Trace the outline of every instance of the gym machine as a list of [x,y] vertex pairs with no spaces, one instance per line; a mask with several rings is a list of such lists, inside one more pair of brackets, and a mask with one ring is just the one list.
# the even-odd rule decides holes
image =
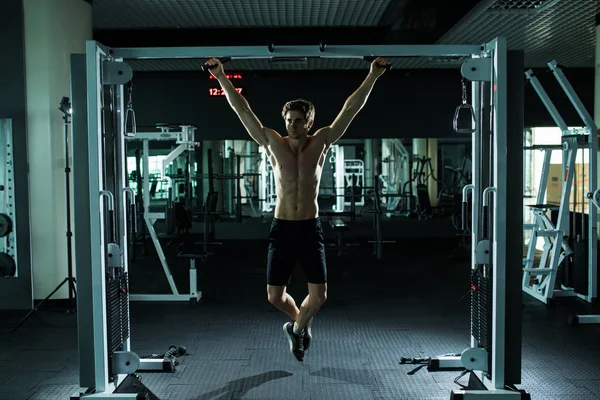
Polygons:
[[[390,194],[381,196],[379,186],[376,186],[373,190],[374,196],[372,209],[367,212],[373,213],[373,240],[367,242],[373,244],[373,254],[377,260],[383,260],[383,244],[392,244],[396,242],[395,240],[383,240],[382,219],[383,209],[381,208],[382,198],[386,198],[387,200],[396,198],[396,195]],[[374,182],[380,182],[380,177],[375,175]]]
[[261,146],[259,147],[260,163],[259,171],[260,175],[259,188],[260,197],[259,201],[262,201],[261,212],[273,212],[276,205],[277,199],[275,181],[273,169],[269,161],[265,148]]
[[[256,192],[261,193],[258,189],[262,175],[256,170],[259,163],[260,157],[259,152],[254,150],[255,143],[249,140],[246,143],[246,154],[241,157],[244,159],[244,174],[243,185],[246,195],[240,198],[245,199],[248,205],[250,205],[252,217],[262,217],[262,214],[260,210],[260,199],[258,200],[259,204],[255,207],[254,202],[254,197]],[[241,207],[242,201],[238,207]]]
[[[180,125],[180,130],[174,131],[168,126],[158,126],[159,132],[136,132],[126,137],[127,141],[141,140],[143,145],[142,158],[143,175],[141,188],[143,199],[143,218],[147,231],[150,235],[171,290],[172,294],[150,294],[130,293],[128,298],[132,301],[187,301],[195,303],[201,298],[202,294],[197,287],[197,271],[194,259],[190,260],[189,275],[190,285],[188,293],[180,293],[177,287],[165,256],[157,233],[154,226],[156,222],[160,220],[171,221],[175,212],[173,208],[179,194],[178,185],[173,174],[167,174],[167,169],[176,159],[187,151],[189,157],[193,156],[193,151],[198,144],[194,138],[196,127],[188,125]],[[164,141],[175,142],[176,146],[162,161],[160,172],[160,180],[170,180],[169,189],[170,193],[165,211],[161,212],[151,211],[150,169],[149,165],[150,141]],[[188,171],[180,177],[185,180],[185,193],[191,193],[193,185],[192,178],[192,171]],[[187,208],[191,207],[190,200],[192,196],[188,195],[184,204],[175,205]],[[137,220],[137,214],[134,207],[134,214],[133,218]]]
[[400,211],[411,210],[413,201],[411,192],[412,190],[410,183],[410,154],[402,143],[401,139],[381,139],[382,159],[380,179],[384,182],[384,187],[381,191],[382,195],[391,195],[389,196],[384,196],[385,210],[388,217],[400,207]]
[[355,207],[364,205],[365,173],[365,166],[363,160],[346,158],[344,147],[339,144],[331,145],[330,152],[329,161],[333,168],[334,189],[335,203],[333,207],[333,214],[338,213],[341,215],[345,214],[346,207],[350,207],[351,215],[354,221]]
[[[435,357],[418,358],[402,357],[400,364],[427,364],[429,371],[462,369],[476,375],[483,387],[479,390],[453,391],[453,399],[466,399],[483,397],[489,394],[497,394],[499,398],[530,398],[529,394],[514,387],[521,379],[521,326],[520,315],[521,299],[520,280],[521,276],[520,263],[522,256],[522,221],[518,215],[513,217],[509,210],[522,207],[522,175],[517,173],[509,174],[505,166],[510,165],[513,171],[521,167],[522,141],[518,135],[507,135],[509,131],[523,131],[523,83],[520,78],[524,63],[522,51],[507,55],[505,38],[498,38],[483,46],[489,53],[463,62],[461,70],[463,77],[471,82],[472,106],[468,104],[463,91],[463,103],[456,109],[454,127],[458,134],[472,133],[472,182],[463,189],[463,231],[471,233],[471,279],[469,292],[471,307],[471,346],[460,353],[450,353]],[[469,111],[466,125],[457,120],[465,110]],[[470,229],[467,217],[469,207],[471,211]],[[470,192],[471,196],[470,208],[468,198]]]
[[[535,223],[525,228],[531,229],[531,237],[528,249],[527,258],[523,259],[522,291],[547,304],[553,299],[561,297],[576,297],[591,303],[597,296],[598,275],[597,270],[597,218],[591,193],[595,193],[597,186],[597,155],[598,149],[596,124],[586,109],[556,61],[552,60],[547,65],[583,121],[585,129],[568,129],[564,120],[532,70],[525,71],[526,76],[562,133],[562,144],[557,148],[553,146],[536,146],[545,152],[542,174],[537,200],[537,204],[530,206],[535,216]],[[581,233],[578,238],[571,237],[569,223],[571,193],[576,170],[576,158],[579,151],[589,157],[589,169],[587,197],[588,207],[587,219],[583,208],[581,214]],[[544,200],[552,150],[562,150],[563,154],[561,199],[559,206],[544,204]],[[580,286],[580,292],[561,281],[559,289],[557,283],[559,268],[569,256],[574,256],[576,264],[585,264],[583,269],[587,275],[582,279],[588,283]],[[540,262],[535,262],[536,243],[538,238],[544,238],[544,247]],[[549,211],[558,211],[557,224],[553,223],[548,215]]]
[[331,154],[330,160],[334,166],[334,176],[336,203],[333,211],[343,213],[349,206],[353,221],[356,211],[356,206],[364,206],[365,174],[365,166],[363,160],[346,158],[344,148],[341,144],[332,145],[330,150]]
[[[484,291],[475,290],[472,297],[480,300],[486,307],[475,305],[472,315],[471,347],[463,352],[460,361],[481,384],[481,389],[452,390],[451,399],[474,399],[491,396],[497,399],[528,398],[526,394],[512,388],[521,381],[520,335],[513,337],[508,334],[520,333],[519,311],[520,299],[511,292],[514,254],[519,254],[518,262],[520,266],[520,236],[514,233],[514,222],[506,219],[513,190],[518,192],[517,199],[522,199],[521,187],[509,185],[514,177],[507,174],[507,154],[514,153],[509,145],[507,129],[522,130],[513,120],[518,113],[509,112],[508,91],[509,72],[506,39],[498,38],[480,45],[415,45],[319,46],[264,46],[161,48],[109,48],[94,41],[87,42],[85,56],[73,55],[71,68],[74,130],[85,134],[76,135],[75,147],[82,150],[76,153],[75,184],[76,245],[78,288],[78,321],[80,384],[84,389],[76,397],[130,399],[147,394],[139,381],[138,393],[120,393],[119,385],[128,376],[134,376],[142,363],[130,347],[128,304],[128,276],[127,237],[131,229],[128,216],[128,205],[133,201],[124,172],[123,133],[120,128],[108,133],[106,123],[115,122],[117,127],[121,126],[125,108],[122,101],[123,87],[132,78],[132,70],[126,63],[130,59],[177,58],[256,58],[271,59],[279,57],[352,58],[370,61],[374,54],[390,57],[467,57],[462,69],[464,76],[473,82],[475,90],[485,84],[490,96],[476,98],[492,108],[478,108],[483,114],[488,113],[492,119],[493,153],[490,162],[491,182],[483,184],[474,178],[473,213],[473,276],[477,276]],[[485,136],[486,122],[481,120],[473,137],[475,143]],[[483,230],[478,227],[479,215],[490,212]],[[514,60],[512,70],[523,68],[522,53]],[[474,147],[474,166],[483,165]],[[516,86],[520,80],[512,76],[511,82]],[[479,330],[483,319],[489,323]],[[106,102],[113,104],[115,108],[105,107]],[[103,115],[114,109],[115,115]],[[522,233],[522,222],[516,230]],[[510,105],[518,103],[511,98]],[[487,196],[493,192],[493,201]]]
[[465,173],[466,164],[469,157],[464,156],[460,167],[456,167],[449,165],[444,166],[444,170],[450,172],[450,183],[443,182],[441,175],[439,180],[443,185],[438,193],[437,204],[437,216],[443,216],[452,215],[454,227],[458,227],[458,225],[454,219],[459,219],[461,211],[461,200],[463,188],[470,183],[470,175]]
[[[569,323],[573,325],[579,325],[600,324],[600,314],[591,315],[579,314],[577,315],[569,316]],[[596,189],[593,193],[589,192],[585,195],[595,207],[600,211],[600,189]],[[591,208],[589,212],[592,212]]]
[[[404,191],[409,193],[412,200],[412,193],[415,193],[416,201],[415,208],[416,214],[419,219],[429,219],[433,218],[434,210],[432,206],[427,182],[431,176],[435,182],[439,181],[435,177],[435,172],[431,163],[431,159],[425,156],[421,157],[412,156],[412,179],[404,184]],[[413,209],[408,209],[406,213],[407,216],[413,216]],[[414,183],[414,189],[412,186]]]
[[[140,356],[131,350],[129,303],[129,237],[135,230],[135,198],[133,190],[127,186],[125,138],[136,134],[127,130],[124,87],[131,80],[133,73],[128,65],[117,62],[93,42],[87,42],[85,55],[74,54],[71,58],[72,131],[81,133],[73,135],[73,147],[81,150],[73,153],[74,224],[78,234],[74,236],[76,273],[78,283],[77,314],[80,390],[70,398],[106,397],[108,393],[115,393],[113,397],[124,399],[147,398],[151,393],[141,382],[135,372],[148,371],[173,372],[177,361],[172,357],[179,349],[170,349],[164,357]],[[117,393],[126,389],[121,384],[136,386],[137,393]]]
[[[242,203],[247,202],[250,206],[252,216],[260,217],[261,215],[254,206],[253,202],[254,180],[263,176],[259,173],[253,172],[252,159],[256,158],[257,154],[251,154],[252,146],[253,142],[245,141],[248,145],[242,146],[246,149],[238,149],[236,152],[234,144],[240,141],[229,140],[225,140],[224,145],[222,163],[223,174],[209,174],[208,178],[223,181],[222,187],[224,192],[223,201],[223,213],[218,214],[228,216],[237,222],[241,222],[243,217],[242,212]],[[271,175],[266,177],[269,182],[269,186],[263,185],[273,195],[263,194],[268,196],[274,203],[275,197],[275,191],[274,180],[272,173],[272,169],[268,169],[266,173]],[[260,162],[271,165],[264,157]],[[243,189],[246,191],[246,195],[242,195]]]
[[9,278],[18,277],[17,258],[16,252],[17,246],[17,240],[14,228],[16,223],[15,214],[14,174],[12,124],[11,119],[0,119],[0,163],[2,172],[0,175],[0,196],[2,200],[0,203],[0,278]]
[[351,207],[353,213],[355,210],[355,206],[364,206],[364,195],[363,191],[365,186],[364,161],[359,159],[346,159],[344,162],[343,178],[344,176],[344,207]]

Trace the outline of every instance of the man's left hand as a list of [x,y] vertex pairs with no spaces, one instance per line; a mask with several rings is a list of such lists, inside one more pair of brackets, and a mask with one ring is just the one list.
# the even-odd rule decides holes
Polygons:
[[390,64],[389,63],[388,61],[381,57],[377,57],[371,64],[370,72],[377,77],[381,76],[386,70],[386,66]]

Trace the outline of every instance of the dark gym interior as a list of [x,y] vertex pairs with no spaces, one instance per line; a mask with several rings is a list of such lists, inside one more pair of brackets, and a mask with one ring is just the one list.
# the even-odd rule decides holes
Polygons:
[[[593,189],[598,186],[591,130],[548,63],[555,59],[584,111],[599,121],[600,3],[583,0],[369,0],[339,1],[277,0],[235,1],[59,0],[42,4],[33,0],[4,0],[0,5],[3,23],[0,41],[9,58],[0,65],[0,142],[2,149],[0,191],[0,400],[82,399],[104,396],[103,390],[82,385],[102,360],[82,358],[82,354],[100,354],[81,332],[104,338],[109,384],[118,374],[119,386],[104,398],[191,399],[433,400],[471,398],[453,393],[494,394],[466,366],[443,368],[445,358],[459,359],[464,350],[474,346],[487,351],[486,369],[496,370],[496,334],[500,335],[505,396],[549,400],[600,399],[600,311],[597,294],[597,231],[592,225],[600,204]],[[240,123],[217,82],[203,67],[206,58],[125,60],[134,73],[121,98],[128,122],[118,129],[115,92],[103,91],[103,138],[135,128],[138,136],[123,138],[122,161],[106,162],[101,180],[109,187],[122,163],[133,204],[119,217],[82,233],[82,220],[95,210],[80,199],[90,191],[80,183],[85,159],[93,160],[86,129],[91,111],[76,107],[87,92],[84,77],[86,40],[114,48],[285,46],[454,45],[487,43],[498,37],[507,37],[507,142],[498,154],[506,163],[494,161],[494,86],[468,86],[460,70],[467,57],[389,57],[392,68],[380,77],[366,104],[325,158],[317,199],[326,248],[327,298],[312,322],[312,344],[301,362],[295,359],[281,327],[290,319],[268,301],[266,282],[268,251],[277,202],[276,177],[269,159]],[[264,126],[286,133],[281,109],[289,99],[310,99],[317,109],[313,129],[330,124],[369,71],[370,59],[315,59],[271,60],[242,58],[224,62],[224,69]],[[109,237],[125,225],[127,272],[114,274],[111,251],[94,248],[107,270],[102,281],[79,281],[76,272],[94,268],[78,262],[82,236]],[[506,171],[508,206],[502,214],[484,213],[474,229],[484,234],[476,237],[471,229],[473,198],[462,195],[478,179],[490,186],[499,170]],[[505,226],[506,290],[497,298],[490,278],[476,267],[491,251],[486,233]],[[481,143],[454,127],[466,101],[474,102],[480,94]],[[117,359],[126,348],[161,367],[121,374]],[[299,306],[308,293],[306,276],[297,265],[286,289]],[[506,305],[505,327],[491,326],[499,303]],[[562,118],[557,119],[537,89],[540,84]],[[533,242],[532,227],[548,222],[547,231]],[[558,233],[563,245],[551,249],[547,237]],[[81,316],[82,304],[94,304],[96,315]],[[107,328],[82,325],[80,321],[101,321],[104,314]],[[79,297],[88,283],[98,297]],[[570,165],[568,143],[579,149]],[[159,300],[172,294],[176,286],[180,300]],[[107,160],[114,148],[100,146]],[[193,298],[191,278],[201,296]],[[550,290],[540,283],[554,277]],[[119,214],[103,207],[102,216]],[[527,268],[540,267],[536,276]]]

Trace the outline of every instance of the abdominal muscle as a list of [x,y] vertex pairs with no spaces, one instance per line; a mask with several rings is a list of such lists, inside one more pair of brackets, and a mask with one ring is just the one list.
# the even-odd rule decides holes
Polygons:
[[277,202],[274,215],[276,219],[289,220],[303,220],[314,219],[318,217],[319,211],[317,198],[318,188],[318,182],[304,182],[300,179],[291,182],[289,181],[282,185],[276,175],[277,189]]
[[274,217],[278,219],[291,220],[304,220],[317,218],[319,213],[318,200],[317,201],[322,168],[323,154],[319,152],[316,154],[306,154],[294,156],[288,153],[281,154],[276,158],[272,158],[273,169],[276,188],[277,200]]
[[318,194],[322,169],[327,151],[327,148],[323,142],[310,137],[305,149],[297,153],[293,152],[288,145],[286,140],[282,139],[275,142],[268,148],[269,160],[273,168],[274,179],[276,187],[277,200],[274,217],[283,220],[305,220],[317,218],[319,214],[318,199]]

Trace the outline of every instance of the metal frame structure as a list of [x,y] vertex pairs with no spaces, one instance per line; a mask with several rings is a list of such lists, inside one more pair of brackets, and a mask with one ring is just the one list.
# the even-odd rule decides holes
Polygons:
[[[591,303],[597,296],[598,271],[597,262],[597,213],[591,210],[595,210],[593,197],[588,195],[587,242],[587,261],[588,285],[586,294],[577,293],[574,288],[561,285],[561,289],[554,289],[559,266],[565,258],[574,253],[565,240],[569,233],[570,196],[575,172],[576,158],[578,150],[587,151],[589,158],[588,193],[595,193],[598,185],[597,174],[598,131],[595,123],[556,61],[552,60],[547,65],[553,74],[585,125],[584,129],[568,129],[567,124],[533,72],[529,69],[525,74],[562,133],[563,169],[563,177],[558,219],[556,226],[551,222],[546,214],[549,207],[543,204],[549,164],[550,151],[546,150],[542,180],[537,200],[538,205],[533,208],[536,218],[536,224],[532,228],[532,235],[527,258],[523,260],[524,268],[522,287],[524,292],[545,303],[554,298],[563,297],[576,297]],[[545,245],[540,264],[534,266],[535,244],[537,237],[544,237]],[[550,265],[546,267],[548,256],[550,256]]]
[[404,210],[404,205],[411,202],[404,195],[404,187],[410,179],[410,154],[400,139],[394,138],[392,139],[382,139],[381,143],[382,161],[381,167],[382,171],[381,176],[386,185],[385,191],[381,193],[386,195],[383,200],[386,205],[387,217],[391,216],[401,202]]
[[337,144],[335,144],[330,147],[330,160],[335,167],[333,181],[334,181],[335,203],[333,210],[335,212],[343,212],[345,208],[345,188],[346,184],[345,177],[345,155],[344,146]]
[[[573,252],[565,238],[568,233],[568,219],[559,217],[558,225],[553,224],[548,215],[549,211],[558,209],[561,217],[565,215],[564,209],[569,207],[569,196],[574,173],[575,158],[572,151],[577,150],[577,142],[573,144],[571,140],[565,139],[564,143],[567,148],[567,154],[566,173],[562,190],[560,205],[546,204],[544,202],[552,152],[558,146],[550,145],[533,145],[530,149],[538,149],[544,151],[544,158],[538,194],[536,204],[529,206],[534,214],[534,224],[524,224],[524,229],[530,229],[531,234],[526,258],[523,259],[524,270],[522,285],[523,291],[545,303],[554,297],[555,292],[554,288],[559,266],[566,257],[570,256]],[[534,264],[538,238],[543,238],[544,246],[542,255],[539,264]],[[551,263],[546,268],[549,258]],[[560,144],[559,149],[564,148]]]
[[259,200],[263,202],[260,206],[261,212],[273,212],[276,205],[275,183],[274,178],[273,169],[270,163],[269,164],[267,153],[263,147],[259,147],[260,161]]
[[[506,39],[498,38],[482,47],[491,54],[489,58],[475,58],[464,63],[461,69],[462,75],[472,82],[475,124],[472,135],[474,194],[472,204],[472,271],[476,270],[481,265],[493,266],[491,279],[492,283],[492,323],[491,364],[487,351],[482,351],[476,338],[472,335],[470,349],[466,349],[461,355],[461,360],[466,368],[475,371],[478,378],[489,390],[503,392],[502,398],[521,397],[519,392],[506,393],[505,387],[509,382],[505,382],[506,328],[506,272],[507,268],[506,251],[506,216],[508,212],[507,193],[507,169],[502,166],[507,165],[507,158],[504,150],[507,146],[507,56]],[[481,164],[478,150],[483,124],[477,117],[482,104],[489,100],[478,97],[480,82],[488,82],[494,89],[491,100],[493,137],[492,150],[493,163],[491,173],[492,179],[488,188],[477,187]],[[479,216],[486,214],[489,206],[489,193],[494,193],[494,198],[492,215],[493,225],[491,238],[485,233],[486,227],[480,228]],[[482,397],[486,395],[485,391],[477,391]],[[484,372],[491,366],[491,371]]]
[[[506,382],[505,364],[508,342],[506,332],[506,316],[520,311],[507,308],[507,258],[506,254],[508,205],[507,200],[507,153],[507,47],[504,37],[479,45],[284,46],[153,48],[108,48],[94,41],[87,42],[85,61],[74,55],[72,67],[72,93],[75,129],[81,131],[74,164],[75,179],[79,194],[74,196],[76,213],[76,246],[78,289],[78,319],[80,386],[87,388],[78,397],[122,399],[136,398],[136,394],[114,393],[120,381],[139,367],[135,353],[131,351],[129,335],[124,336],[117,352],[108,348],[107,281],[113,277],[127,277],[127,214],[129,197],[123,165],[125,161],[123,149],[123,118],[125,111],[123,100],[123,85],[127,84],[133,73],[126,63],[129,59],[226,57],[233,58],[319,57],[332,58],[363,58],[375,55],[387,57],[444,56],[472,57],[463,64],[462,75],[476,85],[483,80],[494,88],[490,101],[494,134],[493,148],[492,181],[490,187],[478,188],[484,197],[473,201],[473,216],[481,214],[480,204],[490,208],[490,219],[493,223],[492,235],[482,244],[477,218],[473,217],[473,266],[483,263],[491,266],[493,285],[490,298],[494,306],[490,313],[492,337],[489,350],[482,348],[472,336],[471,347],[464,350],[459,362],[480,380],[486,390],[455,390],[450,394],[453,399],[493,396],[497,399],[521,398],[523,393],[506,387],[520,382]],[[102,106],[107,100],[116,105],[114,118],[116,129],[107,136],[106,108]],[[488,249],[484,260],[479,251],[482,246]],[[492,206],[488,205],[490,193],[494,193]],[[128,314],[122,323],[129,324]],[[116,147],[110,148],[109,137]]]
[[142,153],[143,175],[142,179],[143,185],[142,189],[143,199],[143,218],[159,258],[172,293],[168,294],[152,294],[130,293],[129,298],[132,301],[189,301],[196,302],[201,299],[202,293],[197,288],[197,271],[195,265],[195,260],[191,259],[189,271],[190,284],[188,293],[180,293],[174,280],[156,231],[153,225],[159,220],[166,220],[166,212],[150,212],[150,181],[149,158],[149,141],[174,141],[177,146],[162,161],[161,178],[165,178],[165,172],[168,166],[179,156],[197,144],[194,138],[195,127],[183,124],[180,131],[173,131],[168,127],[159,127],[161,132],[136,132],[134,136],[126,136],[127,141],[142,140],[143,149]]
[[[579,325],[600,324],[600,314],[591,315],[579,314],[580,315],[575,315],[570,318],[570,323],[574,325]],[[597,189],[593,192],[588,192],[587,197],[594,206],[600,211],[600,189]]]
[[[365,184],[364,171],[364,161],[359,159],[344,159],[344,190],[351,189],[355,187],[364,188]],[[354,202],[351,197],[349,200],[345,200],[345,192],[344,195],[344,207],[348,206],[351,207],[353,203],[356,206],[364,206],[364,193],[362,190],[359,196],[354,193],[350,196],[354,196]],[[354,179],[355,183],[353,184]]]

